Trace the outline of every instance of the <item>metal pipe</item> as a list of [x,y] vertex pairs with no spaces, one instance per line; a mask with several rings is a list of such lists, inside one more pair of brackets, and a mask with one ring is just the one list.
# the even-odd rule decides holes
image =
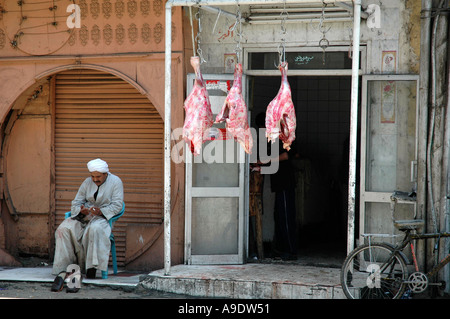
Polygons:
[[[342,8],[347,10],[348,11],[352,14],[353,12],[353,8],[348,4],[341,1],[335,1],[334,5]],[[368,19],[369,15],[367,12],[360,12],[361,18]]]
[[354,0],[353,19],[353,42],[352,65],[351,101],[351,109],[349,145],[349,169],[348,192],[348,217],[347,252],[350,253],[354,248],[355,213],[356,175],[357,142],[358,105],[359,75],[359,52],[360,42],[361,0]]
[[437,29],[439,22],[439,18],[440,14],[437,13],[434,20],[431,38],[431,106],[430,126],[428,132],[427,159],[427,171],[428,193],[433,225],[433,231],[436,232],[438,231],[437,226],[437,219],[436,215],[433,185],[432,155],[433,150],[432,150],[434,138],[434,132],[436,113],[437,90],[436,73],[436,45]]
[[[214,7],[201,5],[199,8],[206,11],[213,13],[224,15],[234,19],[236,19],[236,14],[231,13]],[[241,18],[241,22],[246,24],[246,20],[243,18]]]
[[[252,7],[250,8],[250,12],[251,14],[258,13],[276,13],[280,14],[282,12],[286,9],[289,13],[298,12],[314,12],[321,13],[323,9],[325,13],[328,12],[337,12],[335,11],[345,12],[339,8],[332,7],[326,6],[328,7],[323,8],[322,5],[318,6],[310,5],[308,6],[286,6],[285,8],[281,7],[276,7],[270,6]],[[346,11],[344,11],[348,14],[350,12]]]
[[170,275],[171,257],[171,225],[170,221],[171,201],[171,159],[170,155],[171,135],[171,71],[172,49],[171,45],[172,31],[172,27],[166,27],[172,25],[172,6],[170,1],[166,2],[165,24],[166,26],[165,31],[165,91],[164,134],[164,272],[166,276]]
[[[422,0],[422,5],[420,49],[419,94],[419,115],[418,140],[417,144],[418,149],[417,168],[417,217],[426,221],[427,217],[426,210],[427,209],[426,200],[426,155],[428,119],[429,70],[430,64],[430,44],[431,16],[432,0]],[[419,241],[417,244],[417,256],[420,269],[425,266],[426,248],[425,242]]]
[[[321,13],[289,13],[287,19],[309,20],[316,19],[321,19]],[[248,19],[255,20],[283,20],[284,17],[280,16],[280,14],[274,13],[267,13],[265,14],[252,14]],[[324,15],[324,20],[328,22],[328,20],[335,18],[344,18],[351,19],[348,13],[342,12],[330,12]]]
[[[443,167],[445,167],[444,172],[446,171],[446,177],[447,179],[444,188],[446,196],[443,201],[444,201],[442,212],[445,212],[445,231],[450,232],[450,170],[450,109],[450,94],[447,94],[447,107],[446,107],[444,131],[445,132],[444,139],[444,146]],[[450,65],[447,63],[447,86],[447,92],[450,92]],[[450,278],[450,271],[449,267],[444,267],[444,278],[449,278]],[[450,251],[450,241],[446,239],[445,244],[445,251]],[[450,61],[450,50],[447,45],[447,61]],[[450,292],[449,284],[447,279],[445,292],[448,293]]]
[[[281,21],[277,18],[272,19],[268,20],[256,19],[250,17],[248,23],[248,24],[252,25],[261,24],[279,24],[280,22]],[[290,18],[289,18],[284,22],[289,23],[318,23],[320,22],[320,18],[307,19],[305,18],[298,19]],[[347,22],[352,21],[351,17],[341,17],[339,18],[329,18],[326,20],[328,23]]]
[[[432,117],[431,119],[433,128],[437,122],[445,121],[441,126],[442,137],[438,134],[439,143],[442,143],[442,157],[437,159],[436,163],[432,163],[434,137],[432,136],[430,140],[428,165],[430,165],[430,172],[436,172],[438,179],[434,182],[430,175],[429,191],[433,200],[431,204],[433,217],[433,221],[437,230],[439,225],[447,231],[448,217],[447,206],[448,202],[447,198],[448,190],[448,178],[449,151],[448,147],[450,134],[448,124],[448,118],[449,114],[448,109],[444,106],[445,100],[445,92],[443,84],[444,78],[439,76],[438,66],[440,66],[445,58],[440,52],[447,51],[447,59],[448,57],[448,18],[446,14],[441,13],[448,5],[445,0],[441,0],[436,11],[432,37],[432,44],[431,48],[432,52],[432,72],[431,93]],[[435,252],[435,265],[438,263],[441,257],[447,255],[449,241],[446,239],[443,246],[437,239],[435,247],[440,249]],[[448,275],[449,268],[445,267],[444,273],[439,275],[439,280],[446,279],[446,290],[448,293]],[[435,185],[438,191],[434,192]],[[434,129],[429,133],[434,134]],[[433,201],[436,196],[436,203]],[[438,210],[435,205],[439,206]],[[440,110],[443,112],[436,112]]]

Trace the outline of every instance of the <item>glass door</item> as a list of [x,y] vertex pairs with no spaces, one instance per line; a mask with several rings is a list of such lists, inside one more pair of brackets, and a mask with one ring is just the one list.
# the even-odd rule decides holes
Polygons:
[[[364,234],[373,237],[393,237],[397,232],[393,227],[391,208],[391,196],[395,190],[409,194],[415,193],[416,180],[418,101],[418,76],[412,75],[367,75],[362,77],[361,139],[361,157],[360,210],[360,240],[363,241]],[[401,200],[397,202],[395,209],[395,219],[413,219],[416,212],[415,200],[411,196],[410,200]]]
[[[246,187],[245,187],[247,160],[244,150],[233,138],[229,139],[219,137],[205,142],[199,155],[194,157],[185,144],[186,164],[186,207],[185,230],[185,263],[190,264],[239,264],[244,262],[244,212]],[[210,99],[214,119],[221,109],[228,92],[233,83],[233,74],[224,74],[220,75],[203,75]],[[195,78],[195,74],[189,74],[187,86],[188,94],[191,90]],[[216,129],[225,132],[225,123],[212,125]],[[243,92],[245,92],[246,81],[244,76],[243,81]]]

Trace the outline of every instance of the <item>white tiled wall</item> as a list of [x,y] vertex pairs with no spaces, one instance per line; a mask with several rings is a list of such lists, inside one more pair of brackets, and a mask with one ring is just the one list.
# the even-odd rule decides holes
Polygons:
[[[349,134],[350,116],[350,97],[351,77],[330,77],[318,76],[316,77],[288,77],[290,85],[297,117],[297,126],[295,146],[301,156],[330,166],[331,171],[336,171],[342,160],[344,143]],[[261,112],[265,112],[267,105],[277,94],[280,84],[280,77],[268,77],[264,78],[256,78],[253,87],[252,120]]]

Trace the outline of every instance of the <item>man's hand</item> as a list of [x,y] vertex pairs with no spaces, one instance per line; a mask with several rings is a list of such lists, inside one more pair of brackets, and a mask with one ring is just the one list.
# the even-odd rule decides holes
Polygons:
[[80,213],[84,215],[88,215],[90,213],[88,208],[87,208],[83,205],[81,205],[81,208]]
[[91,214],[98,216],[101,216],[102,214],[101,210],[99,209],[101,208],[95,207],[91,207],[89,210]]

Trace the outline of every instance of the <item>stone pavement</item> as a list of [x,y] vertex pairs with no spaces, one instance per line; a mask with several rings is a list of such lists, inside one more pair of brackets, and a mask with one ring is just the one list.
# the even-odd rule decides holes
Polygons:
[[[55,276],[51,274],[52,268],[53,267],[47,266],[45,267],[0,267],[0,282],[5,281],[12,282],[16,281],[37,282],[44,282],[53,283]],[[112,275],[112,270],[109,274],[107,279],[101,279],[101,275],[98,271],[96,279],[89,279],[83,278],[83,283],[101,286],[118,287],[125,287],[132,288],[136,287],[139,283],[141,275],[124,272],[120,272],[116,275]]]

